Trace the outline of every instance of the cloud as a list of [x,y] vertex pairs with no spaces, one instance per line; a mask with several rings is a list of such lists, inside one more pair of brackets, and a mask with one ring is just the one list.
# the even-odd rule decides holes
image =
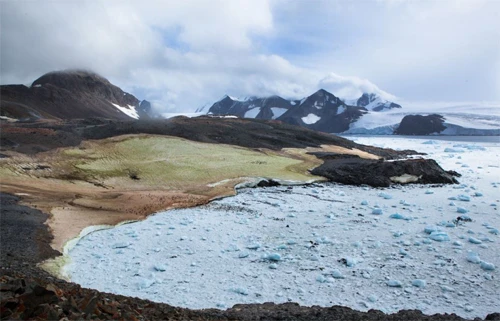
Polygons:
[[322,79],[320,81],[318,86],[327,90],[342,98],[351,99],[359,98],[364,93],[374,93],[385,99],[394,101],[398,99],[394,95],[382,90],[377,86],[368,80],[353,76],[341,76],[331,72],[329,75]]
[[385,1],[313,2],[278,0],[257,0],[127,1],[106,1],[91,0],[77,2],[29,1],[0,1],[1,44],[0,69],[1,83],[29,83],[44,73],[69,68],[84,68],[96,71],[117,85],[141,98],[149,99],[165,111],[191,111],[226,94],[241,96],[278,94],[290,98],[301,98],[322,87],[344,98],[354,98],[364,92],[374,92],[390,99],[397,97],[408,100],[500,100],[500,26],[497,17],[500,12],[500,6],[493,1],[457,1],[435,2]]

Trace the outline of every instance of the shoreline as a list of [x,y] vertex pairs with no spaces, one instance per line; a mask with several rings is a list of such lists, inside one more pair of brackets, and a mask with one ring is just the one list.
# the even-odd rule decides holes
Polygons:
[[54,258],[48,259],[38,264],[39,267],[53,276],[61,278],[66,281],[72,282],[71,277],[68,273],[67,266],[71,263],[71,259],[69,253],[79,242],[82,239],[96,231],[111,229],[124,225],[143,221],[155,215],[177,209],[184,209],[206,205],[213,201],[219,200],[237,195],[238,189],[251,188],[260,188],[256,185],[263,181],[273,181],[279,183],[280,186],[298,186],[316,183],[323,183],[328,181],[321,177],[306,181],[297,181],[258,177],[239,177],[241,178],[229,179],[214,183],[209,185],[216,186],[233,181],[243,181],[238,183],[233,186],[234,193],[229,193],[216,196],[203,203],[190,206],[171,207],[145,215],[142,219],[121,221],[115,224],[110,224],[90,225],[82,229],[77,236],[65,242],[62,248],[61,255]]

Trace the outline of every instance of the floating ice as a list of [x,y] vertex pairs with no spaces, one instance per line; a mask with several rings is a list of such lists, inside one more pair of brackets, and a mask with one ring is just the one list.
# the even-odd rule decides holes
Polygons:
[[412,219],[411,217],[405,216],[399,213],[394,213],[396,214],[392,214],[388,217],[395,219],[397,219],[408,220],[408,221]]
[[154,268],[156,271],[163,272],[167,270],[165,269],[167,269],[165,265],[161,264],[158,264],[154,266]]
[[430,190],[426,190],[425,193],[426,194],[434,194],[434,191]]
[[316,277],[316,281],[320,283],[324,283],[328,281],[327,280],[323,275],[319,275]]
[[269,268],[272,269],[277,269],[278,265],[274,263],[273,263],[269,265]]
[[375,208],[372,210],[372,214],[378,215],[382,215],[383,214],[383,210],[380,208]]
[[245,251],[246,252],[242,252],[238,254],[238,257],[241,258],[245,258],[249,256],[249,253]]
[[463,214],[467,213],[468,211],[468,210],[462,207],[457,207],[457,212]]
[[446,153],[463,153],[466,152],[462,149],[449,148],[445,148],[444,151]]
[[435,231],[430,234],[429,238],[435,241],[441,242],[445,241],[449,241],[450,239],[447,233],[442,231]]
[[494,264],[483,261],[480,263],[480,267],[484,270],[488,271],[495,270],[495,266]]
[[482,242],[482,241],[473,237],[469,237],[468,241],[473,244],[481,244]]
[[235,288],[229,289],[233,292],[241,295],[245,295],[245,296],[249,294],[248,290],[246,288],[240,287]]
[[458,196],[458,200],[468,202],[470,201],[470,197],[467,195],[462,194]]
[[384,192],[381,192],[377,195],[380,197],[386,199],[392,199],[392,195],[389,194]]
[[368,201],[364,200],[361,202],[361,205],[368,205]]
[[416,279],[412,281],[412,285],[416,287],[422,288],[426,286],[426,280],[420,279]]
[[481,261],[477,253],[470,251],[472,252],[468,252],[467,257],[467,261],[472,263],[477,264],[481,263]]
[[480,192],[475,192],[474,196],[475,195],[477,197],[481,197],[484,195]]
[[331,274],[333,278],[339,279],[343,279],[346,277],[337,269],[333,269],[335,270],[332,270]]
[[281,259],[281,255],[277,253],[271,253],[267,255],[267,259],[271,261],[280,261]]
[[440,228],[434,225],[430,225],[432,226],[426,226],[424,230],[425,233],[430,234],[433,232],[441,231],[440,230]]
[[249,245],[245,248],[255,250],[260,248],[262,246],[258,243],[253,243]]
[[119,242],[114,244],[113,243],[112,248],[116,249],[117,248],[126,248],[130,246],[130,243],[123,242]]
[[137,289],[139,290],[147,288],[151,286],[155,283],[155,280],[152,279],[142,278],[137,282]]
[[392,280],[392,279],[388,281],[387,284],[390,287],[402,287],[402,283],[401,282],[397,280]]

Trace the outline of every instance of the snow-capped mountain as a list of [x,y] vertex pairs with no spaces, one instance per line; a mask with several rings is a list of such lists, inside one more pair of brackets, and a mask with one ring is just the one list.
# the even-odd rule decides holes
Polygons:
[[350,125],[361,117],[370,110],[375,112],[388,110],[394,108],[401,108],[401,106],[383,99],[375,94],[363,94],[360,98],[350,102],[345,102],[324,89],[321,89],[311,95],[300,100],[288,100],[278,96],[265,97],[263,98],[253,97],[242,99],[235,98],[227,95],[210,107],[208,114],[219,116],[224,116],[231,115],[243,118],[276,119],[284,122],[325,132],[338,133],[348,130]]
[[353,105],[360,107],[363,107],[370,111],[385,111],[390,110],[396,108],[402,108],[401,105],[395,103],[387,100],[373,93],[369,94],[365,92],[361,97],[357,99]]
[[68,70],[48,73],[35,80],[30,87],[22,85],[0,85],[1,109],[1,116],[16,119],[35,119],[42,118],[71,119],[97,117],[116,119],[135,119],[152,117],[151,105],[147,100],[140,101],[134,96],[122,90],[99,75],[92,72],[79,70]]
[[288,110],[299,102],[295,100],[287,100],[278,96],[273,96],[261,98],[255,97],[249,97],[241,99],[226,95],[220,100],[211,106],[208,112],[210,114],[218,116],[224,116],[231,115],[243,118],[272,119],[277,119]]

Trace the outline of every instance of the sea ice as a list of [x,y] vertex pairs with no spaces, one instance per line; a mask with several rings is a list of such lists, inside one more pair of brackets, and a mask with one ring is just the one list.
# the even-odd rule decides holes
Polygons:
[[383,210],[380,208],[375,208],[372,210],[372,214],[378,215],[382,215],[383,214]]

